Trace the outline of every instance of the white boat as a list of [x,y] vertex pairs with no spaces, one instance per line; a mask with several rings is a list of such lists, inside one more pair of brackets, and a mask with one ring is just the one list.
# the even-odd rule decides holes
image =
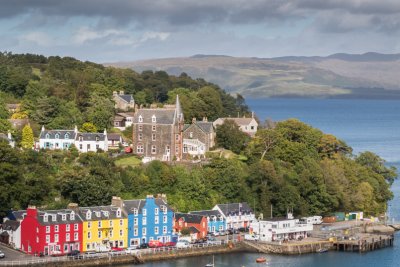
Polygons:
[[206,267],[215,267],[214,261],[214,257],[213,255],[213,259],[212,263],[209,263],[204,266]]

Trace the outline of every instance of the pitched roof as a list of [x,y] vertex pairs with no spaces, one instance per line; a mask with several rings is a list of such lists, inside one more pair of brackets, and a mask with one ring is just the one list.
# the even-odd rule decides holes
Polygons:
[[[37,214],[37,218],[38,222],[42,225],[50,225],[55,224],[66,223],[64,224],[78,223],[82,222],[82,220],[80,216],[74,211],[75,215],[73,219],[72,220],[70,216],[73,211],[74,210],[68,209],[63,209],[59,210],[38,210]],[[65,220],[62,220],[63,216],[64,214],[65,216]],[[47,221],[45,221],[45,218],[47,214]]]
[[[141,214],[144,207],[146,203],[146,199],[137,199],[135,200],[124,200],[123,202],[123,206],[127,213],[130,214],[134,213],[134,209],[136,209],[138,210],[138,214]],[[167,208],[167,212],[169,211],[173,211],[171,207],[167,204],[166,200],[162,198],[155,198],[155,204],[159,207],[164,206]]]
[[190,226],[189,229],[190,233],[200,233],[200,232],[196,227],[192,226]]
[[137,110],[133,119],[134,124],[135,123],[139,123],[139,116],[142,116],[143,122],[141,123],[146,123],[150,124],[155,122],[152,121],[153,114],[156,118],[156,124],[174,124],[175,122],[175,110],[173,109],[166,109],[160,108],[158,109],[141,109]]
[[114,140],[118,141],[122,140],[122,138],[120,134],[114,133],[109,133],[108,135],[107,133],[107,138],[110,142],[110,140]]
[[131,95],[121,94],[123,95],[119,94],[117,96],[126,102],[130,103],[133,99],[133,96]]
[[188,223],[199,224],[200,224],[204,216],[195,214],[181,213],[175,213],[175,220],[177,220],[184,219],[182,220]]
[[78,133],[76,136],[76,140],[78,140],[81,136],[84,142],[85,141],[96,141],[96,136],[98,139],[98,141],[104,141],[106,139],[106,135],[103,133]]
[[219,118],[223,121],[228,120],[233,120],[236,124],[240,126],[243,125],[248,125],[254,120],[255,122],[255,119],[253,118],[233,118],[230,117],[226,118]]
[[[76,132],[73,130],[43,130],[45,131],[41,131],[39,138],[42,139],[61,139],[74,140],[76,135]],[[58,138],[56,138],[56,136],[58,133]],[[66,138],[67,137],[69,138]]]
[[117,115],[114,117],[114,121],[122,121],[126,118],[125,117]]
[[201,211],[192,211],[189,213],[194,214],[210,217],[215,216],[215,217],[222,216],[222,215],[219,210],[203,210]]
[[26,215],[26,210],[20,210],[16,211],[12,211],[9,213],[7,217],[11,220],[17,220],[19,221],[23,219],[24,215],[25,213]]
[[[87,207],[79,207],[79,213],[83,221],[95,221],[99,220],[118,219],[127,218],[126,214],[124,213],[122,209],[121,210],[121,217],[117,217],[117,211],[119,207],[111,205],[107,206],[103,206]],[[91,218],[87,219],[86,215],[88,211],[91,212]]]
[[20,222],[19,221],[11,220],[6,220],[2,225],[2,229],[8,231],[12,230],[13,231],[17,230],[19,228],[20,224]]
[[134,117],[135,113],[133,112],[121,112],[116,114],[116,115],[123,117]]
[[236,203],[222,204],[218,204],[216,205],[222,212],[224,216],[237,215],[239,215],[239,211],[242,214],[249,214],[254,212],[246,202],[242,202],[244,203]]

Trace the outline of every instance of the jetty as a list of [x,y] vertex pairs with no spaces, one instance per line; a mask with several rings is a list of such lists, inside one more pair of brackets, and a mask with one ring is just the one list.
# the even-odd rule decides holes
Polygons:
[[267,253],[290,255],[296,255],[309,253],[313,253],[317,252],[322,249],[328,249],[328,250],[332,249],[332,242],[322,240],[320,241],[301,242],[295,243],[280,243],[282,244],[271,242],[245,241],[243,241],[244,245],[258,252],[269,254]]
[[388,247],[393,246],[394,240],[394,235],[376,234],[363,234],[359,239],[353,240],[342,240],[333,242],[333,249],[339,251],[361,252],[360,253],[371,251],[375,251],[374,250]]

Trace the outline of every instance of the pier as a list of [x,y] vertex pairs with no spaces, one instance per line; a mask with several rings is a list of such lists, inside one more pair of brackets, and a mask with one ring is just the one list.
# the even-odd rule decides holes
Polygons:
[[388,247],[393,246],[394,240],[394,236],[390,235],[364,234],[357,240],[345,240],[335,241],[333,244],[333,249],[339,251],[361,252],[360,253],[371,251],[375,251],[374,250]]

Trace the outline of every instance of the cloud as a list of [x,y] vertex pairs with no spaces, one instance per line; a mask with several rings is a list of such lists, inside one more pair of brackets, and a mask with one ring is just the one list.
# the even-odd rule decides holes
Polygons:
[[41,32],[30,32],[20,37],[20,41],[25,42],[30,42],[40,46],[50,46],[55,44],[55,42],[54,38],[51,37],[45,33]]

